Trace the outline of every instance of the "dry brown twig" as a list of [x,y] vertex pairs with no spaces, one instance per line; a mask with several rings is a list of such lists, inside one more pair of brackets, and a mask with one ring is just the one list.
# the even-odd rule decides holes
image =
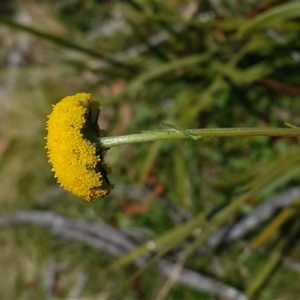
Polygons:
[[[78,240],[114,256],[120,256],[134,249],[138,245],[132,239],[131,235],[125,232],[103,222],[97,222],[74,219],[57,214],[53,212],[29,211],[24,210],[0,217],[0,228],[11,225],[32,224],[43,227],[47,229],[56,236],[69,240]],[[221,243],[233,241],[239,239],[250,231],[256,228],[262,223],[269,219],[277,210],[290,204],[296,196],[300,194],[300,187],[295,187],[286,190],[272,197],[252,211],[249,215],[238,221],[232,224],[227,225],[215,232],[207,241],[209,248],[213,248],[218,247]],[[245,295],[236,289],[223,283],[217,281],[192,270],[187,268],[183,268],[177,278],[177,282],[196,290],[203,291],[213,295],[230,299],[248,299]],[[160,273],[168,277],[177,263],[164,258],[157,262],[156,267]],[[138,259],[135,263],[139,266],[143,266],[149,257],[145,256]]]

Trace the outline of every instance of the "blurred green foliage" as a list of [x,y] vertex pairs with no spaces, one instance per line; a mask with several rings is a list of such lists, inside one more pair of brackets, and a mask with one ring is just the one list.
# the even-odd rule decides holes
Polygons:
[[[66,95],[82,91],[91,92],[103,105],[100,124],[111,135],[119,135],[159,128],[162,121],[185,128],[242,127],[282,127],[285,121],[300,126],[299,110],[300,48],[300,2],[296,1],[138,1],[133,0],[121,1],[31,1],[4,1],[0,10],[0,81],[1,102],[0,119],[0,168],[1,214],[21,209],[51,210],[64,215],[90,220],[101,220],[123,229],[145,228],[164,245],[169,242],[175,250],[178,243],[183,252],[203,244],[207,235],[220,226],[250,213],[256,205],[285,188],[299,185],[299,147],[297,138],[238,138],[206,139],[199,141],[169,141],[113,148],[107,153],[107,160],[113,171],[111,179],[121,190],[104,199],[89,204],[63,191],[56,183],[48,165],[44,147],[45,121],[53,104]],[[77,242],[64,242],[44,233],[43,229],[27,227],[16,229],[3,229],[0,233],[1,256],[0,299],[43,298],[42,287],[43,268],[52,258],[65,265],[54,293],[55,298],[65,298],[80,269],[88,273],[88,279],[82,294],[84,298],[107,299],[112,291],[138,269],[130,264],[137,256],[122,257],[124,266],[112,272],[109,266],[116,262],[114,258]],[[215,253],[209,251],[201,256],[190,252],[185,258],[186,265],[263,299],[280,298],[291,299],[299,295],[299,274],[278,263],[284,254],[299,260],[299,243],[297,237],[299,211],[267,239],[265,250],[243,254],[265,226],[259,228],[244,240],[224,246]],[[163,281],[155,269],[147,268],[141,277],[124,287],[117,299],[155,299]],[[176,204],[190,213],[193,226],[183,231],[189,220],[174,222],[168,210],[159,205],[158,196],[163,198],[171,205]],[[176,284],[165,299],[211,299],[215,298]],[[255,278],[267,271],[265,267],[274,253],[280,253],[273,266],[254,291],[248,292]],[[149,188],[153,193],[152,197],[127,196],[133,186]],[[222,267],[222,273],[215,272],[210,263],[216,257]],[[192,231],[199,226],[204,230],[199,236],[188,239]],[[294,244],[286,250],[282,245],[289,242],[289,232]],[[212,219],[205,220],[208,213]]]

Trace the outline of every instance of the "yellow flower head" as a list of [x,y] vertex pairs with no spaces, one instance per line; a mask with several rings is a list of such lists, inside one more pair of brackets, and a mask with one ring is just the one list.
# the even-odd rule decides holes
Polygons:
[[100,135],[100,131],[97,124],[97,121],[100,109],[100,103],[91,99],[91,95],[87,93],[78,93],[71,96],[67,96],[55,105],[52,112],[48,117],[47,126],[48,134],[46,138],[47,142],[48,155],[49,161],[52,165],[55,176],[60,184],[66,189],[79,197],[89,201],[107,195],[114,188],[107,178],[108,169],[103,160],[105,152],[97,145],[97,141]]

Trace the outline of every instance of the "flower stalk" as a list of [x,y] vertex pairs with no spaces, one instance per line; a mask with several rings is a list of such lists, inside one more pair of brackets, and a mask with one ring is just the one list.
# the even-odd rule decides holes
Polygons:
[[194,137],[193,140],[204,138],[221,137],[233,137],[262,136],[285,137],[300,137],[300,128],[270,128],[267,127],[263,128],[215,128],[193,129],[187,129],[183,130],[175,129],[167,129],[144,131],[140,133],[127,135],[118,136],[100,137],[99,142],[103,148],[107,149],[115,146],[128,144],[132,144],[156,141],[158,140],[187,139],[191,139],[190,135],[187,135],[185,131],[189,133]]

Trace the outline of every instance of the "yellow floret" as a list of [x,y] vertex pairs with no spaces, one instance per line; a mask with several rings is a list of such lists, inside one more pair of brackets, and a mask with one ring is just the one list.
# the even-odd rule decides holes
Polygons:
[[47,126],[48,134],[46,138],[47,142],[48,155],[49,161],[53,165],[53,170],[58,181],[65,189],[82,198],[88,201],[107,195],[111,191],[113,187],[103,176],[99,170],[108,170],[101,158],[105,154],[100,152],[84,134],[88,121],[88,116],[100,109],[100,104],[92,99],[90,94],[86,93],[78,93],[74,95],[66,97],[55,105],[52,112],[48,117]]

